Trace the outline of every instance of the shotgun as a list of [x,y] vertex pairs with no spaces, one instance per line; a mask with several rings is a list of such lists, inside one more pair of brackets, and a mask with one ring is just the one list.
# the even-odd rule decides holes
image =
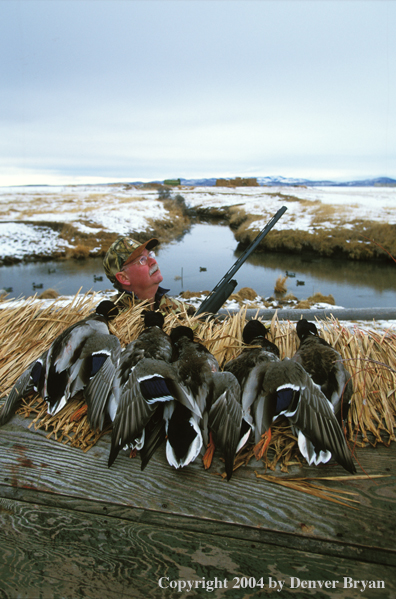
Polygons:
[[288,208],[283,205],[267,224],[223,277],[210,293],[203,301],[195,313],[195,315],[206,313],[216,314],[221,307],[232,293],[238,282],[232,278],[253,251],[281,217]]

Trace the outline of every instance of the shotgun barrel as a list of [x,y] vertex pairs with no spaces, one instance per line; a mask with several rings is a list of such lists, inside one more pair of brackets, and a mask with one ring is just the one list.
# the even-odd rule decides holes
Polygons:
[[249,256],[282,216],[287,209],[287,206],[282,206],[267,224],[264,228],[251,243],[205,299],[203,301],[195,313],[197,315],[204,313],[216,314],[221,307],[232,293],[238,282],[232,278]]

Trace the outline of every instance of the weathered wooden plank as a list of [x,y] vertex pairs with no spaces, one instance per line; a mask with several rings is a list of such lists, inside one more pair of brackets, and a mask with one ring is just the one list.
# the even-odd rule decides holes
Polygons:
[[254,543],[271,544],[290,550],[297,550],[337,557],[342,553],[343,557],[373,564],[396,566],[396,552],[385,549],[351,544],[346,540],[329,541],[314,537],[308,534],[297,535],[221,522],[207,519],[199,519],[190,517],[134,508],[78,498],[57,495],[2,485],[0,485],[0,498],[5,500],[14,499],[21,500],[25,503],[33,503],[45,510],[48,506],[71,510],[85,514],[105,515],[112,518],[119,518],[133,522],[178,530],[214,535],[228,538],[245,540]]
[[[2,599],[25,597],[29,599],[72,599],[107,597],[111,599],[179,597],[207,596],[209,583],[222,582],[223,587],[216,591],[215,597],[249,598],[262,597],[269,589],[270,580],[278,589],[282,580],[288,596],[310,596],[315,593],[318,599],[337,596],[346,599],[355,598],[363,586],[358,582],[357,590],[351,587],[355,581],[370,581],[371,585],[383,587],[364,591],[364,597],[396,597],[396,581],[393,568],[346,559],[341,554],[335,558],[301,551],[289,552],[280,547],[213,535],[170,529],[108,516],[102,516],[51,507],[43,510],[42,506],[11,500],[0,501],[0,545],[2,557],[0,564],[0,586]],[[160,587],[180,584],[180,590],[189,581],[200,586],[192,592]],[[330,588],[318,588],[318,583],[312,581],[328,582]],[[232,588],[241,579],[247,588]],[[302,582],[312,588],[301,589]],[[249,578],[253,587],[249,589]]]
[[[161,452],[156,455],[145,471],[140,473],[140,459],[132,460],[121,454],[111,469],[107,468],[109,439],[105,437],[87,454],[45,438],[41,432],[27,431],[17,418],[0,430],[0,472],[3,485],[21,489],[30,489],[58,495],[89,499],[177,516],[184,515],[200,520],[204,519],[226,523],[232,523],[268,531],[276,531],[315,539],[342,542],[346,544],[394,551],[394,538],[396,498],[395,478],[350,481],[346,483],[327,483],[330,487],[342,488],[356,493],[358,511],[256,479],[253,468],[260,468],[259,464],[238,470],[229,483],[210,472],[205,472],[198,461],[180,472],[170,468]],[[358,457],[367,473],[383,473],[395,463],[395,447],[385,448],[361,450]],[[342,469],[336,466],[321,469],[305,468],[299,471],[305,474],[343,474]],[[211,470],[223,469],[222,464],[217,460]]]

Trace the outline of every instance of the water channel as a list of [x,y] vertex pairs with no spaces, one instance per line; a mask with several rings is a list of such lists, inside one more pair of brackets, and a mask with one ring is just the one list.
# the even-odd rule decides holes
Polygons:
[[[326,295],[333,294],[336,304],[349,308],[380,307],[394,307],[396,303],[396,263],[361,262],[287,254],[274,254],[256,253],[248,259],[235,276],[238,283],[237,289],[250,286],[262,297],[273,296],[276,279],[287,271],[295,275],[286,280],[287,291],[303,300],[316,292]],[[170,289],[170,295],[176,295],[185,290],[196,291],[211,290],[240,255],[236,250],[237,243],[231,230],[226,226],[210,224],[196,224],[181,238],[170,244],[158,248],[157,257],[164,279],[163,285]],[[102,258],[92,258],[84,261],[69,260],[19,264],[0,267],[0,288],[13,288],[8,297],[29,296],[51,287],[61,294],[74,295],[81,287],[83,292],[90,290],[99,291],[112,287],[102,271]]]

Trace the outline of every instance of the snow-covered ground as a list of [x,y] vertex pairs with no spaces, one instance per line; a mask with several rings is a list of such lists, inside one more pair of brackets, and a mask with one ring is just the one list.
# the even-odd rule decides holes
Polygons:
[[[286,187],[216,188],[192,188],[181,191],[188,206],[195,207],[201,206],[205,208],[240,205],[248,214],[257,215],[264,215],[264,219],[255,221],[252,225],[255,229],[262,229],[270,217],[283,205],[287,207],[287,211],[276,225],[277,230],[295,229],[293,230],[307,230],[322,228],[330,229],[342,223],[349,223],[355,220],[365,220],[392,223],[396,223],[396,188],[376,187],[346,188],[328,187],[318,188]],[[331,220],[318,219],[318,209],[321,204],[331,205],[337,207],[331,215]],[[301,200],[297,202],[294,198]]]
[[[95,233],[99,231],[115,232],[124,235],[150,230],[152,220],[165,220],[171,218],[158,196],[158,190],[119,184],[115,185],[48,187],[0,187],[0,260],[10,256],[22,259],[33,254],[50,256],[54,252],[62,251],[71,244],[60,238],[58,231],[41,223],[72,223],[78,231]],[[343,222],[344,227],[355,220],[365,219],[378,222],[396,223],[396,187],[325,187],[321,188],[281,187],[224,188],[218,187],[176,188],[172,194],[181,194],[189,207],[201,206],[206,208],[239,205],[248,213],[259,217],[250,225],[256,229],[261,229],[283,204],[287,207],[287,211],[276,225],[277,229],[311,230],[315,228],[332,228]],[[334,208],[327,221],[325,206],[331,204]],[[322,206],[324,215],[317,215]]]
[[159,220],[169,218],[162,202],[158,200],[158,192],[154,189],[144,191],[121,185],[105,186],[28,187],[0,187],[0,260],[10,256],[20,259],[33,255],[49,256],[72,245],[60,237],[58,232],[49,226],[40,223],[71,223],[79,232],[95,234],[101,231],[115,232],[126,236],[132,231],[138,233],[150,229],[150,219]]

